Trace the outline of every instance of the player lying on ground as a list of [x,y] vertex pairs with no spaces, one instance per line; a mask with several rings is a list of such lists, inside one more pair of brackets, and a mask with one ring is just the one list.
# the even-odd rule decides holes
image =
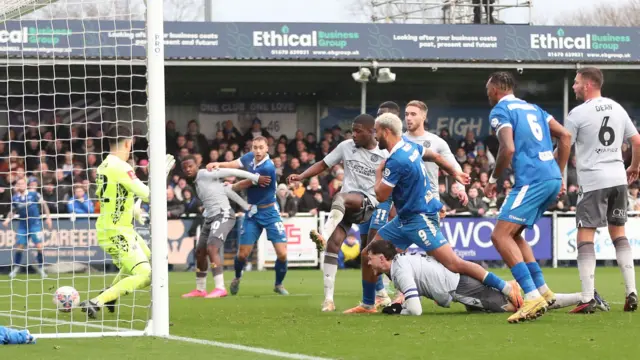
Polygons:
[[[506,72],[498,72],[491,75],[486,85],[488,99],[493,108],[490,114],[490,124],[498,137],[500,145],[494,171],[485,188],[485,194],[490,197],[495,195],[496,184],[510,164],[515,174],[515,183],[499,212],[497,222],[491,236],[492,242],[525,293],[525,302],[522,308],[507,319],[511,323],[534,319],[545,313],[548,305],[555,303],[555,295],[548,287],[530,246],[521,235],[524,228],[532,228],[564,188],[562,181],[562,173],[567,163],[571,148],[571,135],[550,115],[538,106],[516,98],[513,93],[515,81],[512,75]],[[558,140],[557,161],[554,157],[552,136]]]
[[[132,293],[136,290],[149,286],[151,282],[150,249],[142,238],[138,235],[133,226],[133,218],[142,223],[141,201],[149,202],[150,188],[137,178],[133,169],[128,162],[133,142],[131,129],[127,126],[117,125],[110,128],[106,134],[110,144],[110,153],[100,165],[97,170],[96,195],[100,202],[100,213],[96,223],[96,234],[99,246],[112,258],[114,264],[119,268],[119,272],[113,281],[111,286],[96,297],[80,304],[83,312],[87,312],[89,317],[94,318],[101,307],[106,305],[111,313],[115,311],[115,303],[120,296]],[[172,155],[166,155],[166,174],[168,175],[176,162]],[[140,198],[134,204],[134,195]]]
[[12,210],[7,215],[3,224],[5,228],[8,228],[12,219],[17,220],[16,239],[14,250],[14,259],[13,268],[9,275],[12,280],[19,272],[21,267],[23,254],[28,247],[30,238],[37,250],[37,266],[34,267],[43,279],[47,277],[43,263],[43,238],[41,218],[41,208],[44,209],[47,227],[51,230],[53,226],[48,206],[38,192],[28,190],[25,178],[23,178],[17,180],[14,187],[15,191],[12,195],[11,200],[11,206]]
[[[341,191],[334,197],[329,215],[323,229],[323,234],[319,234],[316,230],[312,230],[310,234],[311,239],[316,243],[320,251],[326,248],[324,257],[323,270],[325,300],[322,305],[322,311],[335,311],[334,296],[335,281],[338,265],[338,255],[341,247],[352,224],[360,224],[369,222],[378,202],[375,197],[373,186],[375,181],[375,172],[378,167],[388,155],[387,151],[379,149],[373,134],[375,120],[370,114],[360,114],[352,122],[353,138],[342,142],[321,161],[317,162],[301,174],[293,174],[288,177],[289,182],[300,181],[319,174],[343,161],[345,174]],[[375,298],[367,299],[363,304],[373,307],[375,303]],[[367,238],[366,233],[362,232],[362,247],[366,246]],[[386,303],[391,302],[387,295]]]
[[[235,169],[218,169],[213,171],[199,170],[194,156],[189,155],[183,159],[181,165],[184,173],[190,184],[195,186],[198,197],[202,203],[204,208],[203,216],[205,220],[196,247],[196,289],[182,296],[184,298],[198,297],[217,298],[228,296],[224,285],[223,270],[223,265],[219,250],[224,247],[224,242],[230,231],[234,229],[236,217],[229,202],[229,198],[239,204],[245,211],[249,211],[249,205],[236,193],[228,186],[223,183],[224,178],[229,177],[248,178],[254,183],[264,187],[269,185],[271,181],[270,177]],[[208,259],[211,264],[211,269],[215,285],[214,290],[207,295],[206,286],[207,268],[209,264]]]
[[[266,188],[258,185],[252,185],[247,189],[248,201],[251,206],[250,210],[246,212],[240,236],[238,253],[234,260],[235,276],[230,286],[230,291],[233,296],[238,293],[243,270],[246,264],[246,260],[264,229],[267,234],[267,239],[272,242],[277,256],[275,264],[275,283],[274,292],[283,295],[289,294],[282,284],[287,272],[287,240],[284,226],[280,214],[276,199],[276,172],[274,164],[267,153],[268,147],[266,138],[261,136],[253,138],[252,151],[233,161],[220,163],[216,162],[207,165],[207,170],[212,171],[219,168],[230,168],[235,169],[244,168],[251,173],[269,177],[272,181]],[[236,188],[240,188],[252,180],[243,180],[238,183]]]
[[[454,273],[450,271],[432,257],[419,254],[399,254],[396,248],[391,242],[382,240],[373,242],[368,248],[368,257],[371,268],[378,274],[385,274],[391,277],[396,289],[403,294],[405,299],[404,304],[395,303],[383,309],[383,314],[422,315],[421,296],[435,301],[438,306],[449,308],[453,301],[464,305],[468,311],[502,312],[515,312],[516,308],[503,293],[497,291],[468,276]],[[580,302],[581,293],[556,294],[557,300],[552,308],[559,308],[572,306]],[[609,311],[609,304],[597,295],[597,307],[603,311]]]
[[[397,247],[404,251],[411,245],[415,244],[434,257],[448,269],[453,272],[467,275],[483,283],[504,293],[517,308],[522,302],[519,286],[514,282],[506,282],[495,275],[483,269],[480,265],[465,261],[458,257],[440,231],[438,214],[443,205],[432,194],[425,166],[423,161],[433,161],[463,184],[469,184],[469,176],[456,170],[439,155],[412,142],[405,142],[402,138],[402,121],[395,115],[386,112],[376,119],[375,132],[380,148],[389,150],[390,156],[377,170],[375,190],[378,201],[385,201],[391,196],[398,215],[380,230],[374,241],[389,240]],[[367,256],[369,249],[365,248],[361,254],[367,265],[363,267],[363,283],[374,283],[376,275],[369,266]],[[361,305],[350,311],[354,313],[367,313],[371,310]],[[363,298],[371,296],[371,294],[363,294]]]
[[[571,312],[578,313],[592,313],[594,309],[594,300],[596,257],[594,245],[594,237],[598,227],[607,227],[615,249],[617,263],[621,271],[625,287],[625,300],[624,311],[635,311],[638,307],[633,251],[625,232],[625,224],[627,220],[628,194],[627,184],[637,180],[640,162],[640,136],[633,122],[622,106],[609,98],[602,97],[601,90],[604,80],[602,73],[598,68],[587,67],[578,70],[573,87],[577,99],[585,102],[570,112],[564,125],[572,135],[571,140],[576,146],[578,181],[580,189],[576,212],[578,266],[582,287],[582,302]],[[632,157],[630,166],[625,173],[623,157],[620,148],[625,140],[631,141],[632,149]]]

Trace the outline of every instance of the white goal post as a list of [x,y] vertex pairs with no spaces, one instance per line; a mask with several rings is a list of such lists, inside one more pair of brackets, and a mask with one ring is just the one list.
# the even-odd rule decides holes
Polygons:
[[[164,43],[163,2],[140,0],[1,0],[0,5],[0,138],[0,170],[0,325],[29,330],[37,338],[63,338],[117,336],[169,336],[169,316],[166,178]],[[134,135],[134,147],[130,160],[135,171],[146,175],[151,193],[148,227],[134,226],[151,247],[151,287],[119,298],[113,314],[103,308],[93,320],[78,308],[63,313],[57,309],[52,297],[58,287],[71,286],[77,289],[82,301],[93,298],[110,285],[118,272],[107,255],[98,247],[95,235],[95,216],[81,213],[99,211],[99,201],[95,197],[95,169],[107,153],[108,140],[104,133],[114,124],[129,126]],[[52,212],[50,217],[38,203],[32,213],[30,205],[41,200]],[[15,215],[4,224],[7,213],[19,214],[22,205],[28,219]],[[21,180],[28,186],[24,193],[18,191]],[[148,148],[139,148],[148,142]]]

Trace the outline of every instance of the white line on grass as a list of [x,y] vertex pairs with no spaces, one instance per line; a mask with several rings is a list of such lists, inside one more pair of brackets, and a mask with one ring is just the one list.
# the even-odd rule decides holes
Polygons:
[[[222,342],[185,337],[170,335],[166,338],[172,340],[223,348],[242,351],[283,358],[299,360],[332,360],[329,358],[324,358],[295,353],[290,353],[269,349]],[[103,330],[118,331],[128,331],[126,329],[108,326],[104,326],[88,323],[61,320],[57,319],[10,314],[5,312],[0,314],[3,317],[10,317],[38,321],[60,325],[70,325],[81,326]],[[33,335],[37,338],[39,336]]]

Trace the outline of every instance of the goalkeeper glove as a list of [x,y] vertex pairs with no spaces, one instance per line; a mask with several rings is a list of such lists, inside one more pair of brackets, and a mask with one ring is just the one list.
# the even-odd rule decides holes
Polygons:
[[144,225],[144,221],[143,214],[141,207],[142,201],[143,200],[139,199],[135,202],[133,212],[134,218],[140,225]]
[[166,157],[166,175],[168,176],[170,173],[175,163],[175,159],[173,155],[169,154],[167,154]]
[[383,308],[382,311],[385,314],[393,315],[397,315],[401,314],[402,309],[403,309],[401,304],[399,303],[394,303],[390,305]]

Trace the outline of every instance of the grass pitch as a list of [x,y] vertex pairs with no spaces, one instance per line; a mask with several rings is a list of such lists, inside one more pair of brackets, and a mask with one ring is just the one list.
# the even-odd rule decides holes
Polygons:
[[[322,274],[316,270],[290,270],[284,283],[292,295],[284,298],[273,293],[274,272],[246,272],[238,295],[220,299],[181,299],[180,295],[195,287],[194,273],[172,273],[170,277],[170,308],[171,334],[180,336],[274,350],[294,354],[339,359],[377,359],[396,358],[419,359],[472,359],[476,360],[506,358],[529,359],[640,359],[640,320],[635,319],[640,313],[623,313],[624,288],[618,267],[597,268],[597,289],[612,306],[611,313],[598,312],[592,315],[573,315],[566,313],[570,308],[552,311],[535,322],[520,324],[507,324],[507,314],[468,314],[461,305],[455,304],[449,309],[438,308],[432,301],[423,299],[424,314],[418,317],[375,315],[344,315],[340,312],[357,304],[361,295],[359,271],[346,270],[338,272],[335,298],[338,311],[334,313],[320,313],[323,287]],[[142,330],[148,314],[149,293],[139,293],[124,300],[117,315],[101,312],[102,320],[87,323],[84,314],[78,310],[66,315],[53,310],[51,295],[59,285],[74,285],[80,292],[82,299],[97,293],[113,277],[109,274],[106,279],[100,276],[40,280],[37,276],[11,282],[0,279],[0,324],[27,327],[33,332],[90,332],[102,324],[115,328],[131,328]],[[39,339],[36,345],[4,346],[0,352],[8,359],[172,359],[206,356],[217,359],[272,359],[276,356],[172,340],[137,337],[131,338],[58,339]],[[579,292],[580,286],[577,268],[544,270],[547,281],[555,292]],[[498,274],[507,278],[509,274],[502,269]],[[225,278],[230,281],[233,275],[226,272]],[[214,283],[209,276],[209,288]]]

